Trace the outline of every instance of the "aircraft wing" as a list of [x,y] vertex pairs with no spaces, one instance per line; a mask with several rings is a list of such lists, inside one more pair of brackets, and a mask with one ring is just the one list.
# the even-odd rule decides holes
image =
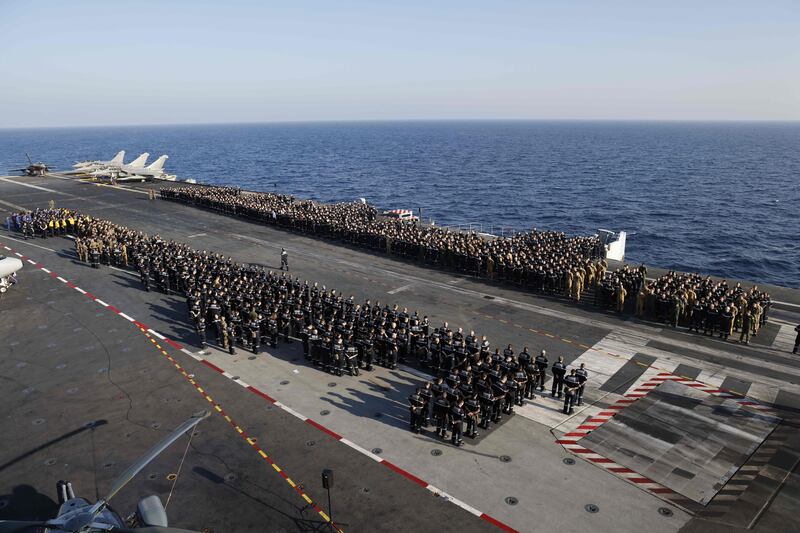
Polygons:
[[127,174],[126,175],[117,177],[116,180],[117,182],[136,181],[146,181],[152,178],[152,176],[147,175]]

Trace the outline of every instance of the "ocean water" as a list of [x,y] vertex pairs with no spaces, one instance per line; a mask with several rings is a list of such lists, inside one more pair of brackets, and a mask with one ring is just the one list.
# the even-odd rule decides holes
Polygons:
[[382,208],[411,208],[440,225],[474,224],[475,229],[496,232],[534,227],[587,235],[600,228],[628,231],[627,260],[659,266],[800,288],[800,123],[730,123],[481,121],[261,124],[18,130],[0,130],[0,170],[21,166],[25,152],[63,170],[79,159],[108,159],[121,149],[127,150],[126,162],[145,150],[154,158],[169,153],[166,169],[182,178],[265,191],[277,191],[325,201],[349,201],[361,197]]

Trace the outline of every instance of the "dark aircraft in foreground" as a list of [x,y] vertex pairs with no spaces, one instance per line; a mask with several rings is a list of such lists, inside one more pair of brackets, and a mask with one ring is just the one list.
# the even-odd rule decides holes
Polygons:
[[124,533],[196,533],[187,530],[168,527],[168,522],[166,512],[158,496],[153,495],[140,499],[131,522],[126,522],[119,513],[110,507],[109,502],[120,490],[154,459],[175,441],[187,432],[194,431],[195,426],[210,415],[207,410],[194,415],[180,425],[169,435],[153,447],[144,455],[117,478],[106,496],[93,504],[84,498],[75,496],[71,483],[62,480],[57,483],[58,500],[60,505],[57,516],[45,522],[11,521],[0,520],[0,533],[29,533],[36,532],[59,533],[98,533],[110,531]]

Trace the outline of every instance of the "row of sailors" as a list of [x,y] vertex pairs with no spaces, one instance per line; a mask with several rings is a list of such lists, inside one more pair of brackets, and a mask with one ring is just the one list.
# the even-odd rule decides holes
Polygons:
[[[510,344],[501,355],[498,348],[490,355],[488,340],[478,339],[473,332],[465,336],[462,331],[451,331],[446,323],[426,336],[429,326],[426,318],[408,314],[407,310],[383,309],[375,321],[381,324],[378,335],[363,317],[354,318],[361,325],[355,329],[352,322],[342,319],[327,323],[321,314],[306,327],[306,315],[299,306],[292,311],[286,306],[274,308],[265,317],[252,309],[244,320],[235,309],[225,320],[218,302],[212,301],[207,310],[216,326],[218,339],[224,348],[234,354],[237,343],[257,353],[263,344],[277,345],[279,337],[289,344],[294,336],[302,340],[304,355],[311,363],[330,373],[357,375],[361,369],[372,370],[375,363],[394,369],[400,360],[412,360],[446,377],[452,386],[454,377],[465,385],[457,389],[464,391],[475,378],[479,393],[483,377],[491,380],[495,390],[505,387],[508,398],[502,409],[509,413],[513,403],[521,404],[523,398],[532,399],[536,387],[543,391],[549,365],[545,351],[534,359],[526,348],[516,357]],[[563,360],[559,359],[551,368],[553,378],[551,392],[552,397],[560,398],[565,385],[569,380]],[[199,303],[192,304],[192,316],[205,343],[205,319]],[[565,412],[569,412],[575,399],[580,402],[582,387],[577,393],[565,395]],[[493,408],[482,421],[487,430],[491,421],[499,421],[500,410]],[[582,385],[589,375],[582,366],[576,372]],[[403,326],[398,331],[396,320],[410,323],[408,334]],[[496,394],[493,400],[495,407],[501,395]],[[484,393],[480,398],[487,402],[489,397]]]
[[39,209],[32,211],[22,211],[10,214],[6,219],[6,226],[9,231],[16,231],[22,233],[25,240],[36,237],[43,238],[66,235],[73,232],[77,219],[66,209]]
[[[522,406],[525,399],[534,400],[534,390],[543,391],[548,362],[544,351],[532,361],[527,351],[523,351],[517,359],[508,355],[503,363],[489,359],[474,371],[468,367],[428,383],[409,396],[410,430],[419,434],[422,428],[434,424],[437,436],[447,440],[448,430],[452,431],[451,443],[458,446],[463,445],[462,434],[466,423],[466,435],[472,439],[478,436],[477,427],[489,429],[492,423],[500,423],[503,414],[512,415],[514,406]],[[583,364],[568,371],[562,357],[551,366],[552,378],[551,396],[558,398],[564,396],[563,414],[572,414],[575,405],[581,405],[588,372]]]
[[359,246],[421,262],[518,284],[533,290],[563,294],[578,300],[583,287],[591,286],[602,277],[607,266],[603,260],[603,247],[597,237],[569,237],[559,232],[533,230],[506,238],[487,239],[476,233],[453,232],[443,228],[378,218],[373,207],[358,203],[325,204],[306,201],[297,201],[291,197],[267,193],[242,194],[234,189],[193,186],[160,190],[164,199],[208,207],[226,213],[323,237],[341,239]]
[[80,260],[89,264],[94,268],[98,268],[101,264],[120,268],[127,267],[129,263],[128,250],[124,242],[121,242],[114,239],[102,239],[98,237],[75,237],[74,242],[75,250]]

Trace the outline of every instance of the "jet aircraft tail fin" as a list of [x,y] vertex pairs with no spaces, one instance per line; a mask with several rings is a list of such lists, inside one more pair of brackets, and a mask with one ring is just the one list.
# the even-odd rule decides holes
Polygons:
[[125,150],[121,150],[116,154],[114,158],[109,161],[113,165],[122,165],[125,154]]
[[143,168],[149,156],[149,153],[145,152],[138,157],[134,160],[130,162],[127,166],[134,168]]
[[146,167],[149,170],[155,171],[159,171],[163,169],[166,159],[168,159],[168,155],[162,155],[150,165]]

